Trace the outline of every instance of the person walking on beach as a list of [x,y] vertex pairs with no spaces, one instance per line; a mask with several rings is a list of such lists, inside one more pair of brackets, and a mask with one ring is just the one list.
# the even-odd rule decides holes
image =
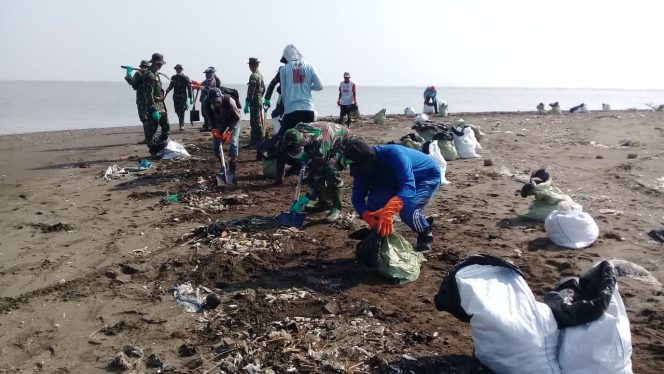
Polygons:
[[346,122],[347,125],[350,125],[351,121],[351,113],[356,107],[357,103],[356,92],[356,84],[350,81],[350,76],[349,72],[345,72],[343,76],[344,80],[340,83],[339,90],[339,95],[338,99],[337,104],[340,108],[340,123],[344,123],[344,117],[347,115],[348,118]]
[[435,86],[430,86],[425,89],[423,96],[424,96],[424,105],[426,105],[433,106],[435,114],[439,114],[438,113],[437,91]]
[[203,107],[203,111],[205,112],[208,119],[213,137],[213,149],[217,158],[221,157],[220,143],[226,143],[230,141],[230,148],[229,153],[230,157],[229,170],[231,174],[235,174],[239,149],[239,138],[241,127],[239,122],[240,118],[240,112],[237,101],[230,94],[223,94],[221,90],[215,87],[210,90],[206,102]]
[[173,68],[176,70],[176,74],[171,77],[171,81],[165,93],[166,97],[171,90],[174,90],[173,97],[174,106],[179,122],[179,129],[184,131],[184,115],[187,108],[187,102],[188,100],[190,105],[193,104],[192,87],[189,77],[182,73],[183,69],[182,65],[178,64]]
[[260,62],[257,58],[251,57],[248,63],[251,73],[248,84],[247,95],[245,102],[244,113],[250,113],[250,127],[251,125],[250,142],[243,148],[248,149],[252,149],[263,143],[265,135],[263,107],[263,95],[265,91],[265,87],[262,75],[258,69]]
[[[280,129],[281,136],[285,132],[301,122],[308,123],[314,122],[315,118],[314,106],[311,91],[319,91],[323,89],[323,84],[318,75],[314,66],[304,61],[302,55],[297,48],[293,44],[289,44],[284,49],[282,56],[288,63],[280,68],[280,81],[282,98],[284,105],[284,115]],[[285,150],[280,149],[277,159],[277,176],[274,183],[277,185],[283,184],[283,175],[285,168],[285,164],[288,160],[288,155]],[[299,171],[299,167],[293,167],[293,173]]]
[[432,158],[421,152],[396,144],[369,146],[360,137],[349,141],[344,150],[344,162],[350,165],[350,172],[354,179],[352,189],[352,203],[357,213],[368,223],[369,227],[377,229],[381,236],[385,237],[393,231],[393,216],[398,212],[402,221],[418,234],[415,250],[422,252],[430,251],[433,240],[432,227],[433,219],[424,217],[423,211],[439,187],[441,180],[441,170]]
[[141,60],[139,67],[140,70],[136,70],[133,76],[131,74],[134,69],[130,67],[126,67],[126,73],[125,80],[136,92],[136,104],[140,121],[142,125],[144,133],[144,140],[137,143],[140,144],[146,144],[151,140],[150,129],[150,125],[148,120],[147,105],[145,101],[143,78],[145,74],[145,71],[150,65],[147,60]]
[[161,132],[163,136],[168,136],[170,128],[168,121],[167,112],[164,100],[164,93],[159,73],[158,72],[165,63],[162,53],[154,53],[150,61],[150,67],[146,72],[144,78],[144,90],[145,100],[148,110],[148,117],[150,125],[150,139],[152,139],[156,132],[158,127],[161,127]]

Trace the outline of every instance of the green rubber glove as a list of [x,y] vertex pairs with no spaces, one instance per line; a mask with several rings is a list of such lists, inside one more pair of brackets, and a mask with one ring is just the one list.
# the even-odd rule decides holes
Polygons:
[[154,120],[158,122],[160,120],[161,116],[160,112],[156,111],[155,110],[152,114],[153,121]]
[[193,106],[193,97],[191,94],[189,97],[189,105],[192,106]]
[[305,206],[307,205],[310,200],[307,196],[306,193],[305,195],[301,195],[299,199],[289,208],[289,212],[294,212],[298,213],[302,211]]
[[263,105],[264,110],[267,111],[271,106],[271,104],[270,99],[265,99]]
[[134,69],[133,68],[128,66],[127,68],[126,66],[126,75],[127,77],[131,77],[131,73],[132,73]]
[[250,110],[250,102],[248,98],[245,102],[244,113],[244,114],[248,114]]

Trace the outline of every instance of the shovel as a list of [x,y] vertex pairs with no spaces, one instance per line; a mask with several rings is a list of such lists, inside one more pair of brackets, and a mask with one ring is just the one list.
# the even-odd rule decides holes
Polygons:
[[[304,222],[305,218],[305,214],[300,212],[291,212],[287,211],[285,212],[281,212],[279,216],[279,221],[281,225],[293,227],[301,228]],[[298,182],[296,188],[293,202],[295,202],[299,199],[301,190],[302,183],[304,179],[304,175],[306,167],[304,165],[300,171]]]
[[219,145],[220,161],[222,170],[216,174],[217,186],[230,185],[236,186],[237,182],[236,177],[234,173],[229,173],[227,170],[223,149],[223,145],[220,141]]

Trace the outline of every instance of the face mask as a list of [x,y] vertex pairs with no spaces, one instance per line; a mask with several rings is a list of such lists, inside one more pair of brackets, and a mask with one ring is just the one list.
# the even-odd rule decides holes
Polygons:
[[304,163],[309,160],[307,159],[309,158],[307,154],[303,151],[301,151],[295,155],[289,156],[292,158],[297,161],[301,163]]

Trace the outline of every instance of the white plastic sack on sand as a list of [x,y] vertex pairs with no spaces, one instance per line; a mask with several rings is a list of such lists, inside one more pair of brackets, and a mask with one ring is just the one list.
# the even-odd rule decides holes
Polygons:
[[602,316],[596,320],[588,323],[563,329],[560,334],[559,347],[559,364],[564,374],[571,374],[601,373],[606,374],[632,374],[631,355],[632,351],[630,327],[625,308],[616,284],[611,302]]
[[428,155],[440,166],[441,172],[441,183],[442,185],[451,183],[447,181],[445,176],[447,167],[447,163],[445,159],[440,151],[438,144],[438,140],[434,140],[429,143]]
[[464,159],[469,158],[474,158],[481,157],[477,152],[481,147],[480,143],[476,139],[474,132],[470,127],[464,127],[463,130],[463,135],[461,136],[454,134],[454,144],[458,154],[460,158]]
[[435,108],[433,105],[429,105],[425,104],[423,106],[423,113],[428,114],[434,114],[435,112]]
[[444,100],[440,100],[439,103],[439,116],[441,116],[446,117],[448,114],[448,105]]
[[408,117],[415,117],[417,115],[413,108],[411,107],[406,107],[404,110],[404,114]]
[[527,374],[538,373],[557,374],[561,373],[557,355],[558,326],[551,310],[547,305],[536,301],[534,295],[525,281],[518,273],[511,269],[498,266],[470,265],[458,271],[455,277],[463,310],[472,317],[470,321],[475,354],[479,361],[497,374]]
[[561,201],[558,205],[557,209],[552,211],[545,220],[544,225],[545,230],[550,240],[558,246],[575,249],[585,248],[593,244],[598,237],[599,233],[599,228],[591,216],[587,213],[582,211],[582,206],[571,201]]
[[422,114],[417,115],[414,120],[414,123],[419,123],[428,122],[429,120],[429,118],[427,114],[422,113]]
[[191,156],[187,151],[184,146],[178,143],[173,140],[169,139],[165,148],[159,152],[162,154],[162,159],[166,159],[187,158]]

